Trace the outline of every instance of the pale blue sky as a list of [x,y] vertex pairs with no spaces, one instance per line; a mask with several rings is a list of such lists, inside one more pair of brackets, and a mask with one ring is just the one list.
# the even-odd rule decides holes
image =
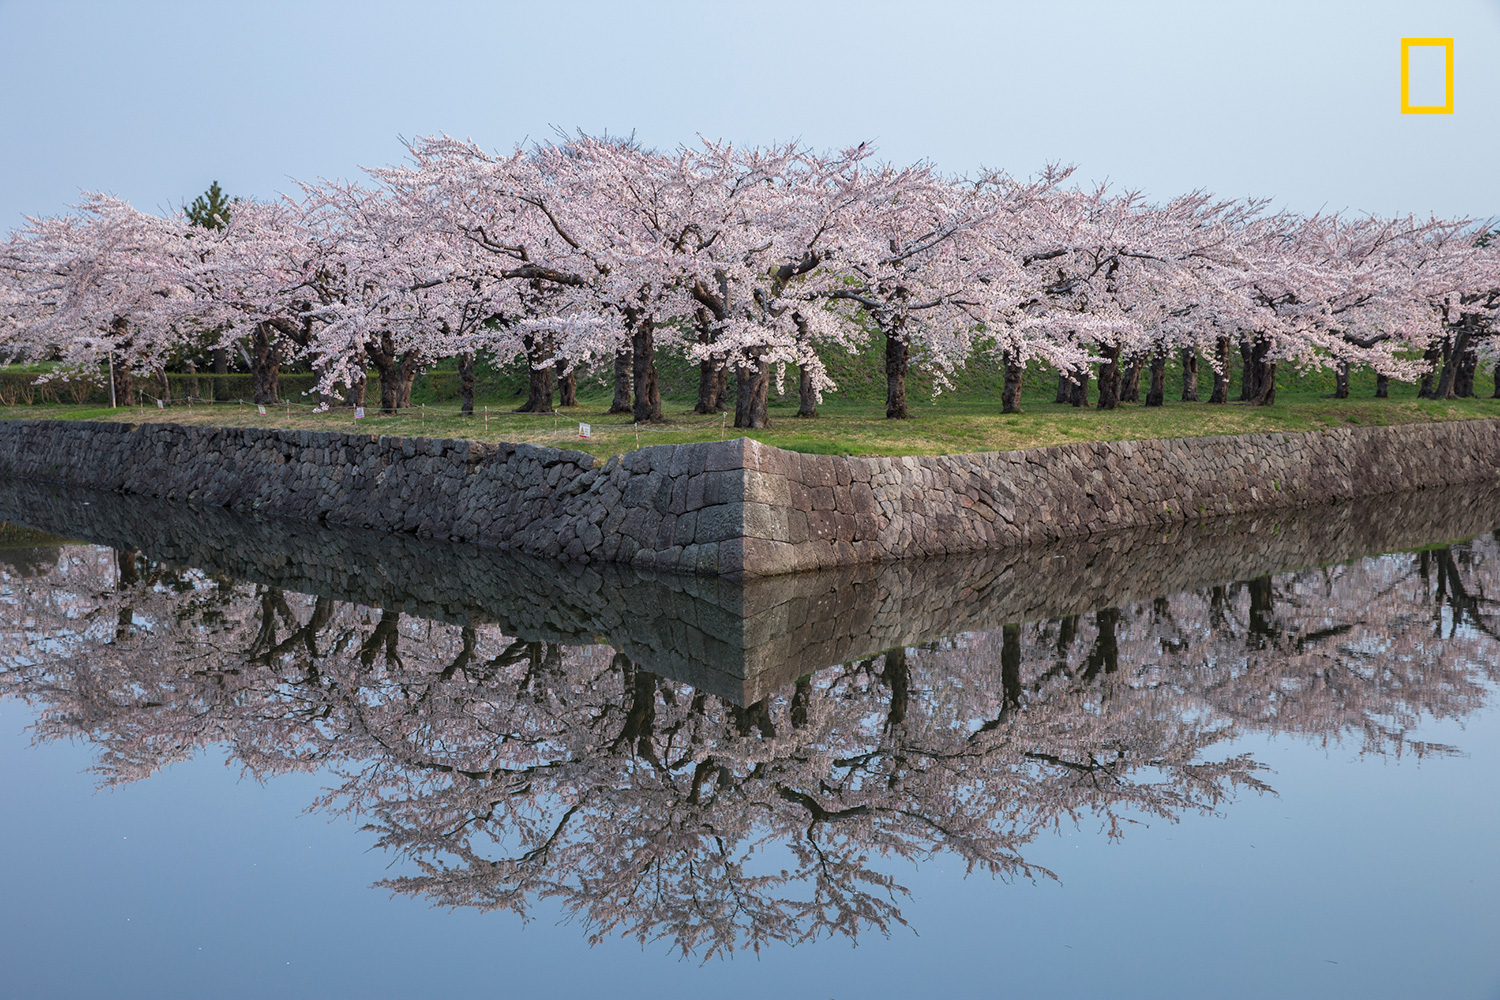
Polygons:
[[[874,139],[884,157],[903,162],[925,157],[954,172],[990,164],[1024,175],[1051,159],[1077,163],[1083,178],[1112,180],[1162,197],[1199,186],[1224,194],[1261,194],[1294,208],[1493,216],[1500,205],[1500,1],[1384,3],[835,3],[760,1],[752,3],[296,4],[68,4],[0,1],[0,233],[20,222],[22,213],[59,213],[84,188],[109,190],[148,210],[176,204],[219,179],[232,194],[266,196],[289,187],[288,179],[357,174],[359,166],[393,162],[403,154],[397,137],[447,131],[495,148],[550,135],[549,124],[638,133],[651,146],[670,147],[703,134],[751,143],[796,137],[820,147]],[[1398,52],[1402,35],[1456,38],[1456,115],[1404,117],[1398,113]]]

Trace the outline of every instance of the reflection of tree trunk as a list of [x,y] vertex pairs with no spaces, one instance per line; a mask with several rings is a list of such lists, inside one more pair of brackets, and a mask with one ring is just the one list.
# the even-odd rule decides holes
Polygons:
[[1079,622],[1079,615],[1070,615],[1059,619],[1059,629],[1055,648],[1057,669],[1066,669],[1068,653],[1077,636],[1077,630]]
[[1022,697],[1021,675],[1020,668],[1021,661],[1020,632],[1020,624],[1006,624],[1002,631],[1001,675],[1003,700],[1002,704],[1001,719],[1006,720],[1019,709]]
[[1004,376],[1002,396],[1002,413],[1022,413],[1020,401],[1025,366],[1013,352],[1005,352],[1002,357]]
[[1217,585],[1211,588],[1209,618],[1210,624],[1213,629],[1218,630],[1224,627],[1227,617],[1229,604],[1227,590],[1223,585]]
[[1106,674],[1116,673],[1118,666],[1118,650],[1117,629],[1121,615],[1118,608],[1104,608],[1096,612],[1095,619],[1097,634],[1094,646],[1086,661],[1082,679],[1086,681],[1092,680],[1102,672]]
[[630,344],[627,342],[616,349],[614,358],[613,399],[608,413],[615,414],[632,412],[631,399],[631,386],[633,370],[633,354]]
[[890,689],[890,698],[885,730],[890,731],[900,725],[905,719],[909,706],[910,674],[905,647],[897,647],[887,651],[884,655],[884,667],[880,676],[881,682]]
[[1183,348],[1180,353],[1183,372],[1181,400],[1185,402],[1199,402],[1199,360],[1196,350],[1189,348]]
[[399,663],[398,649],[400,611],[382,609],[381,616],[373,630],[360,647],[359,659],[366,668],[371,667],[383,646],[387,664]]
[[812,695],[811,675],[805,675],[797,679],[795,686],[789,710],[791,724],[794,729],[800,729],[806,726]]
[[626,700],[624,708],[625,719],[619,735],[613,743],[613,747],[632,746],[638,756],[653,763],[657,760],[652,743],[655,718],[655,704],[658,687],[658,679],[656,675],[639,667],[627,658],[617,655],[615,659],[616,664],[624,658],[624,692]]
[[740,736],[749,736],[753,731],[768,739],[776,737],[776,728],[771,717],[767,700],[763,698],[754,704],[743,707],[730,706],[736,725],[736,730]]
[[1213,404],[1223,404],[1227,402],[1228,398],[1230,379],[1230,364],[1231,342],[1227,336],[1219,336],[1216,341],[1214,383],[1209,402]]
[[140,581],[138,561],[140,555],[139,550],[132,548],[114,550],[117,572],[118,588],[123,589],[137,585]]
[[1272,619],[1274,612],[1274,604],[1272,580],[1269,574],[1247,581],[1246,586],[1250,601],[1248,625],[1251,648],[1265,649],[1274,638]]

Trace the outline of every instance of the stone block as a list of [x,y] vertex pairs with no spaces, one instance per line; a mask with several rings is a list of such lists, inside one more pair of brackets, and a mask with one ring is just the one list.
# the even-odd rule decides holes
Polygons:
[[742,474],[743,478],[741,498],[747,502],[763,503],[783,507],[791,507],[791,495],[790,486],[785,476],[779,474],[750,470],[745,470]]

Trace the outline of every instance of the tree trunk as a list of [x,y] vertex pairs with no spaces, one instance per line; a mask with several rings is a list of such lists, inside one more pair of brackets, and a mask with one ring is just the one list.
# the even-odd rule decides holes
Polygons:
[[1478,365],[1478,359],[1477,348],[1471,340],[1467,350],[1463,354],[1459,361],[1457,374],[1455,380],[1455,395],[1461,398],[1473,398],[1475,394],[1474,384]]
[[1100,364],[1098,374],[1099,391],[1097,408],[1101,410],[1111,410],[1118,407],[1120,401],[1121,379],[1119,364],[1119,347],[1100,345],[1100,351],[1104,361]]
[[758,356],[742,358],[736,368],[737,399],[734,427],[755,429],[769,426],[768,407],[769,365]]
[[806,367],[799,366],[799,408],[796,416],[802,418],[811,418],[816,417],[816,395],[810,374]]
[[366,343],[366,354],[379,373],[381,405],[382,412],[395,413],[401,408],[410,406],[411,390],[418,368],[416,351],[408,351],[398,355],[392,334],[388,331],[382,331],[378,346]]
[[1467,353],[1470,341],[1471,325],[1467,322],[1463,322],[1457,326],[1457,334],[1453,341],[1451,350],[1446,352],[1445,360],[1434,395],[1438,399],[1451,399],[1456,397],[1456,380],[1463,356]]
[[170,405],[171,401],[170,382],[165,368],[157,370],[156,377],[158,392],[158,398],[162,401],[163,405]]
[[662,420],[657,370],[654,363],[654,320],[650,317],[637,316],[632,323],[633,381],[634,400],[633,417],[638,422],[657,422]]
[[1256,335],[1253,340],[1247,339],[1241,341],[1241,352],[1244,365],[1243,383],[1241,400],[1257,405],[1273,405],[1275,397],[1275,378],[1276,364],[1265,362],[1271,346],[1270,341]]
[[1002,413],[1023,413],[1020,402],[1025,365],[1010,352],[1005,352],[1003,356],[1004,378],[1002,397]]
[[398,407],[403,408],[409,408],[413,405],[411,400],[414,381],[419,372],[419,357],[417,351],[408,351],[403,355],[398,370]]
[[578,407],[576,370],[570,369],[564,361],[558,361],[555,366],[560,407]]
[[184,380],[184,388],[186,396],[189,400],[199,397],[199,384],[196,375],[196,366],[193,361],[189,360],[183,364],[184,371],[189,377]]
[[1261,371],[1261,381],[1257,397],[1250,401],[1255,405],[1267,406],[1274,405],[1276,389],[1275,379],[1277,364],[1273,362],[1268,364],[1264,364]]
[[1140,358],[1137,356],[1130,359],[1125,371],[1118,390],[1118,402],[1140,403],[1139,389],[1142,367]]
[[633,360],[633,354],[630,344],[626,343],[617,348],[614,358],[614,395],[608,414],[632,413],[631,398],[631,391]]
[[250,353],[253,385],[253,401],[258,404],[275,403],[279,398],[279,375],[280,353],[275,343],[270,323],[257,323],[252,338],[252,349]]
[[[726,393],[728,366],[726,361],[712,357],[706,357],[699,364],[699,377],[698,399],[694,411],[699,414],[720,413],[726,409]],[[714,339],[714,321],[707,308],[700,306],[695,311],[695,322],[698,342],[704,345],[711,344]]]
[[1383,399],[1389,397],[1389,386],[1390,380],[1387,375],[1377,373],[1375,391],[1375,397]]
[[1492,398],[1500,399],[1500,362],[1497,362],[1493,373],[1494,379],[1494,386]]
[[1068,404],[1072,402],[1074,393],[1074,383],[1067,372],[1060,370],[1059,372],[1056,396],[1054,402],[1058,404]]
[[1256,393],[1258,386],[1252,360],[1252,348],[1249,340],[1242,337],[1239,342],[1239,349],[1242,361],[1242,375],[1240,401],[1250,401]]
[[228,373],[229,352],[227,348],[217,347],[212,350],[212,368],[215,375],[224,375]]
[[1219,336],[1216,342],[1214,384],[1209,402],[1213,404],[1225,404],[1228,398],[1230,379],[1230,361],[1231,343],[1229,338],[1225,336]]
[[552,396],[554,369],[549,360],[552,353],[551,346],[545,337],[527,333],[522,337],[527,353],[528,379],[528,394],[526,402],[514,412],[533,413],[553,413]]
[[352,381],[345,390],[345,405],[351,407],[362,407],[366,404],[367,386],[367,374],[361,365],[361,370],[357,372]]
[[460,352],[459,359],[461,413],[466,416],[473,416],[475,381],[475,354],[471,351]]
[[1349,381],[1350,366],[1346,360],[1338,360],[1335,365],[1335,388],[1334,399],[1348,399],[1350,394]]
[[1427,366],[1421,379],[1419,387],[1419,397],[1428,399],[1435,398],[1434,382],[1439,362],[1446,353],[1447,347],[1446,343],[1440,346],[1435,346],[1425,349],[1423,359]]
[[1196,350],[1189,348],[1185,348],[1180,351],[1180,356],[1183,370],[1181,402],[1199,402],[1199,362]]
[[1150,361],[1150,383],[1145,403],[1149,407],[1159,407],[1164,405],[1166,365],[1167,354],[1165,349],[1158,349]]
[[1089,387],[1091,374],[1088,366],[1081,366],[1074,372],[1075,381],[1070,384],[1068,402],[1076,408],[1085,408],[1089,406]]
[[700,374],[697,403],[693,412],[701,414],[720,413],[725,411],[726,407],[728,367],[726,363],[713,359],[706,359],[699,364]]
[[903,330],[899,327],[886,333],[885,344],[885,371],[887,384],[886,419],[907,419],[909,415],[906,398],[906,378],[909,367],[909,347],[903,336]]

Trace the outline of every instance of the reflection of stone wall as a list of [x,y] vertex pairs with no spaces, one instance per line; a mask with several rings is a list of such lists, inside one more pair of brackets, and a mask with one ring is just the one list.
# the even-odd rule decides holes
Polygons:
[[1300,507],[1412,489],[1495,480],[1500,473],[1500,421],[1487,420],[1144,442],[1090,442],[1037,450],[938,457],[874,458],[803,455],[744,440],[643,448],[598,465],[584,453],[531,446],[304,431],[58,422],[0,422],[0,473],[507,548],[575,563],[608,562],[731,577],[751,577],[912,557],[971,552],[1235,514]]
[[827,571],[743,581],[647,572],[608,564],[566,564],[448,542],[255,516],[143,498],[11,481],[0,483],[0,519],[115,548],[137,548],[154,560],[263,584],[460,623],[491,622],[517,638],[577,644],[608,642],[651,670],[745,704],[802,674],[889,649],[1013,622],[1076,614],[1243,579],[1473,536],[1500,526],[1500,489],[1473,485],[1256,517],[1223,519],[1162,531],[1142,529],[963,556],[841,567]]

